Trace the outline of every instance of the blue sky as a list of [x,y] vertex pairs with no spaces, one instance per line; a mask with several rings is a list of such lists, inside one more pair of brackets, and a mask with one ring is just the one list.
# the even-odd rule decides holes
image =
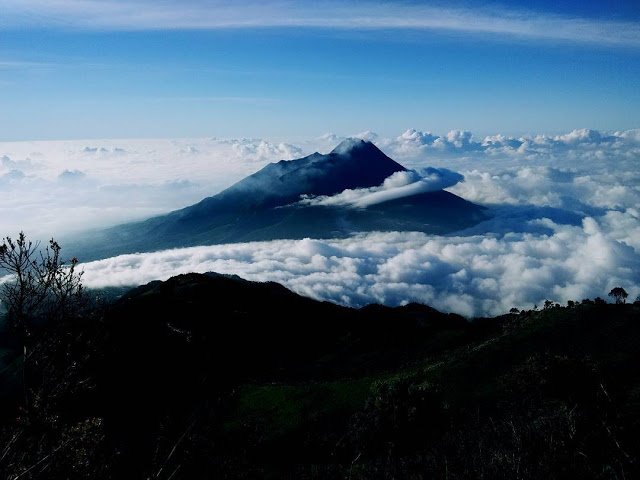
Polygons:
[[312,2],[201,1],[101,0],[0,0],[0,140],[140,137],[261,136],[288,138],[316,136],[330,131],[348,135],[369,129],[390,136],[410,127],[442,133],[455,128],[482,134],[556,133],[584,127],[605,130],[640,128],[640,4],[635,0],[566,1],[456,2],[392,2],[388,1]]

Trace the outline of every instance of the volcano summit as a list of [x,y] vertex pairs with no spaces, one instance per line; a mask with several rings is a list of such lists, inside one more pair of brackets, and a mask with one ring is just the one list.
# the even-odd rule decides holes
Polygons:
[[417,231],[440,234],[451,232],[471,226],[488,217],[485,209],[444,190],[463,179],[462,175],[443,169],[427,169],[421,173],[407,169],[387,156],[372,143],[357,139],[346,139],[328,154],[315,153],[300,159],[272,163],[217,194],[189,207],[139,222],[125,224],[93,233],[80,247],[85,259],[103,258],[119,254],[201,245],[280,239],[319,238],[343,237],[357,232],[376,231]]

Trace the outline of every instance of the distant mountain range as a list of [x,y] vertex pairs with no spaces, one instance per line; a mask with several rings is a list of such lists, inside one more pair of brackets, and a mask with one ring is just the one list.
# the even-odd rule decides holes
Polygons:
[[471,226],[488,217],[485,209],[444,190],[428,191],[413,189],[398,195],[385,196],[367,205],[350,205],[338,202],[314,202],[313,199],[326,198],[345,192],[380,188],[389,177],[400,172],[410,173],[407,169],[387,156],[372,143],[357,139],[347,139],[327,155],[316,153],[300,159],[272,163],[221,192],[194,205],[140,222],[130,223],[91,233],[78,245],[71,244],[69,251],[79,252],[84,260],[109,257],[118,254],[200,245],[277,239],[322,238],[342,237],[356,232],[371,231],[416,231],[443,234]]

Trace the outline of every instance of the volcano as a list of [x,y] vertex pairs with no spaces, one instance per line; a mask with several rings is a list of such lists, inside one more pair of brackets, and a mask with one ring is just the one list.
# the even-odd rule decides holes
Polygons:
[[488,216],[485,209],[442,189],[432,191],[405,185],[400,195],[379,195],[380,199],[364,206],[337,200],[346,197],[378,192],[387,188],[388,180],[404,175],[416,174],[388,157],[372,143],[357,139],[346,139],[328,154],[315,153],[300,159],[272,163],[217,194],[185,208],[140,222],[130,223],[91,233],[74,251],[81,251],[85,260],[103,258],[125,253],[144,252],[200,245],[281,239],[320,238],[343,237],[357,232],[378,231],[417,231],[439,234],[448,233],[474,225]]

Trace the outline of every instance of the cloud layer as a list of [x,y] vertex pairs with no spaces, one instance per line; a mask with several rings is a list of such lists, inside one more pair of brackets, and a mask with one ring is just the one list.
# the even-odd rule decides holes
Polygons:
[[0,20],[0,27],[37,26],[65,28],[142,30],[175,29],[220,29],[294,27],[371,30],[428,30],[529,39],[640,47],[640,27],[632,22],[579,18],[504,8],[449,8],[405,2],[401,4],[377,1],[272,2],[268,3],[248,0],[231,4],[219,1],[205,2],[197,0],[156,2],[149,0],[120,1],[116,0],[0,0],[3,16]]
[[302,155],[301,149],[290,144],[259,139],[214,139],[185,140],[131,140],[8,142],[0,144],[0,190],[3,200],[0,204],[0,233],[15,235],[21,228],[35,236],[49,237],[53,235],[60,237],[76,231],[148,217],[186,206],[214,194],[262,167],[266,162],[294,158]]
[[348,305],[359,306],[374,302],[399,305],[414,301],[429,304],[439,309],[470,315],[502,314],[512,307],[531,308],[547,299],[563,302],[605,295],[613,286],[624,285],[633,298],[640,292],[640,216],[635,212],[609,212],[599,220],[587,217],[577,226],[557,224],[547,219],[532,220],[533,225],[550,234],[530,233],[444,237],[413,233],[373,233],[340,240],[291,240],[197,247],[153,253],[121,256],[84,265],[86,284],[91,287],[114,285],[136,285],[156,279],[165,279],[179,273],[212,271],[237,274],[250,280],[279,282],[301,294]]
[[[317,151],[328,152],[345,136],[329,134],[312,140],[292,142],[262,139],[108,140],[94,141],[24,142],[0,142],[0,232],[15,235],[21,228],[36,236],[60,236],[80,230],[137,219],[183,207],[212,195],[273,161],[296,158]],[[590,130],[576,130],[559,136],[537,135],[522,137],[499,135],[476,138],[470,132],[454,131],[441,135],[411,129],[396,137],[385,138],[368,131],[358,135],[372,140],[391,157],[424,175],[434,175],[424,168],[437,168],[443,188],[449,181],[449,190],[472,201],[485,204],[534,205],[561,208],[589,215],[600,215],[603,209],[622,209],[640,204],[640,130],[607,133]],[[466,180],[456,184],[456,173],[442,175],[445,170],[460,173]],[[398,187],[411,184],[410,179],[399,179]],[[425,183],[406,188],[434,188]],[[367,194],[386,195],[382,193],[361,191],[355,195]]]
[[615,158],[635,161],[640,153],[640,130],[633,130],[605,133],[589,129],[577,129],[563,135],[537,135],[514,137],[500,134],[476,138],[471,132],[462,130],[453,130],[444,135],[439,135],[414,129],[409,129],[395,139],[386,139],[381,142],[393,148],[396,154],[401,157],[414,157],[423,153],[438,157],[462,157],[469,158],[529,160],[535,161],[548,160],[605,160]]
[[[85,265],[89,286],[135,284],[188,271],[216,271],[234,273],[251,279],[279,281],[301,293],[353,305],[377,301],[393,304],[418,300],[442,309],[467,314],[502,313],[513,306],[529,308],[547,298],[562,301],[605,295],[614,286],[623,286],[634,298],[638,293],[640,265],[640,130],[605,132],[581,129],[559,135],[508,136],[500,134],[478,138],[465,130],[439,134],[411,129],[391,139],[368,131],[358,135],[371,139],[388,155],[414,170],[388,179],[382,186],[308,200],[312,202],[337,202],[361,207],[421,188],[443,188],[492,209],[495,217],[452,238],[410,233],[377,233],[341,240],[272,242],[205,247],[115,258]],[[272,161],[332,150],[344,135],[329,134],[309,141],[246,139],[133,140],[0,143],[0,230],[4,236],[23,229],[33,238],[61,237],[77,230],[140,218],[185,206],[217,192]]]

